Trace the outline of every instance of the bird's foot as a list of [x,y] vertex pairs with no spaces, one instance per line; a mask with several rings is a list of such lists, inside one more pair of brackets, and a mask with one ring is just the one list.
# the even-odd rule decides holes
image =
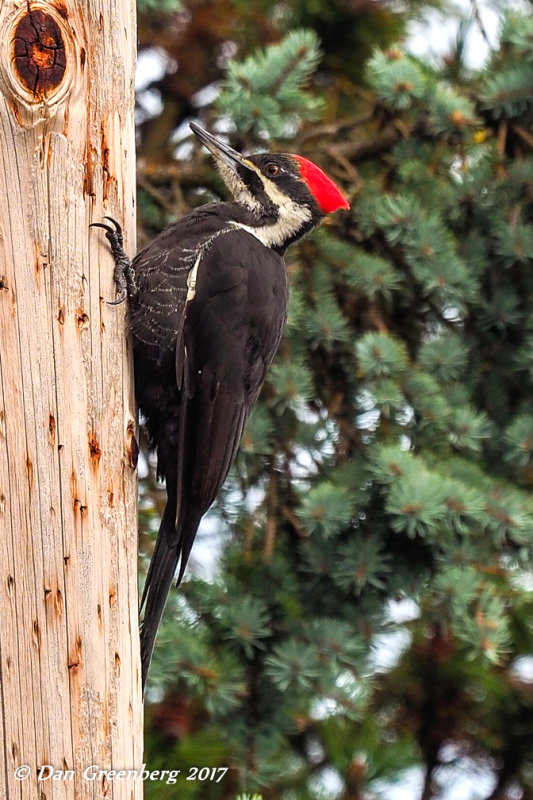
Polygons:
[[90,227],[98,227],[103,229],[110,244],[115,263],[115,267],[113,276],[118,296],[116,300],[107,302],[111,305],[117,305],[122,303],[127,297],[131,300],[136,296],[137,292],[134,273],[131,261],[124,249],[123,242],[123,233],[120,224],[113,218],[108,215],[103,218],[110,221],[111,225],[103,223],[91,223]]

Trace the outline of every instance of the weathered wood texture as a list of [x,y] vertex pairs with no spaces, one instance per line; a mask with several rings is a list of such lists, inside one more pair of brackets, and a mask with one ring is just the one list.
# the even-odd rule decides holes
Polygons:
[[[61,800],[77,798],[141,798],[142,781],[83,778],[85,768],[94,764],[103,770],[140,767],[142,759],[142,715],[137,628],[135,426],[129,350],[124,331],[125,308],[106,304],[115,296],[110,255],[101,230],[88,227],[107,213],[124,222],[128,250],[134,250],[134,156],[133,95],[135,31],[134,0],[0,0],[0,797],[10,800]],[[46,763],[58,770],[74,770],[63,780],[37,780],[37,771]],[[17,782],[14,772],[21,765],[29,765],[29,777]]]

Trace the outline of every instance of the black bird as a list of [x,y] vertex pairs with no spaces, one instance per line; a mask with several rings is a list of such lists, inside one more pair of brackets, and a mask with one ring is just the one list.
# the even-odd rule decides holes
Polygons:
[[177,583],[181,581],[201,518],[210,507],[225,480],[235,456],[248,417],[282,337],[287,316],[288,282],[283,255],[286,247],[316,226],[330,212],[350,206],[338,187],[314,164],[301,156],[268,153],[245,157],[192,122],[191,129],[213,156],[234,201],[205,204],[166,228],[130,262],[123,248],[120,225],[110,218],[111,225],[95,223],[104,228],[115,258],[115,280],[120,293],[117,302],[129,297],[129,322],[133,340],[135,385],[138,406],[145,418],[151,445],[157,449],[158,476],[166,481],[167,501],[141,599],[144,615],[141,627],[142,680],[144,686],[159,624],[169,590],[179,564]]

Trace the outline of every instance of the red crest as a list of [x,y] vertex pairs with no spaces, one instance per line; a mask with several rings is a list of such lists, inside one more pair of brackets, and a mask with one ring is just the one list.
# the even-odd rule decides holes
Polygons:
[[331,213],[339,209],[349,209],[349,204],[346,198],[336,185],[316,164],[302,156],[295,155],[294,157],[299,164],[300,172],[302,178],[315,198],[322,211],[326,214]]

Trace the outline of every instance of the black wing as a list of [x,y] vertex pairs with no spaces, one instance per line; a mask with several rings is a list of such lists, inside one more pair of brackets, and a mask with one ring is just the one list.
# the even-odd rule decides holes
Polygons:
[[182,383],[181,411],[187,420],[181,451],[183,466],[178,485],[178,497],[195,504],[204,513],[212,503],[226,477],[239,445],[246,419],[261,387],[284,330],[287,311],[288,290],[285,266],[280,256],[264,246],[249,233],[234,230],[221,235],[207,248],[198,268],[194,298],[188,302],[185,313],[182,340],[178,341],[177,366],[183,365],[183,376],[177,375],[178,384]]
[[230,229],[215,233],[206,243],[192,265],[196,266],[195,285],[185,285],[185,309],[181,319],[177,319],[173,406],[166,409],[171,416],[158,425],[165,437],[158,442],[158,460],[166,477],[168,500],[144,590],[146,605],[143,627],[143,670],[147,669],[153,643],[168,591],[179,561],[178,583],[182,578],[201,517],[212,504],[228,473],[239,445],[246,420],[263,382],[284,330],[287,310],[288,288],[285,266],[281,257],[261,244],[254,236],[242,230]]

